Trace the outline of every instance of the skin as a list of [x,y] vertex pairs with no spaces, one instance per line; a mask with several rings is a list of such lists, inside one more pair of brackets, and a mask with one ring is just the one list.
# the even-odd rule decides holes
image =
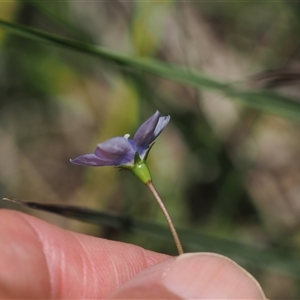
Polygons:
[[175,257],[149,251],[138,246],[91,237],[61,229],[29,215],[9,210],[0,210],[0,299],[7,299],[105,299],[265,299],[263,292],[254,278],[237,264],[225,257],[210,253],[200,253],[186,254]]

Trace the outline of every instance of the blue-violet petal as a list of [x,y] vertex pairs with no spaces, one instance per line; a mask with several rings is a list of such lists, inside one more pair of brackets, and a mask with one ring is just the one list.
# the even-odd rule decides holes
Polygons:
[[113,165],[112,161],[109,159],[102,159],[98,157],[94,154],[84,154],[86,155],[82,155],[74,159],[70,159],[70,161],[74,164],[89,166],[106,166]]
[[160,115],[159,111],[156,111],[154,115],[144,122],[139,128],[135,134],[133,140],[136,146],[138,152],[140,156],[144,156],[145,153],[149,146],[157,137],[163,130],[167,125],[170,119],[170,116],[160,116]]
[[96,149],[94,153],[98,158],[103,159],[110,160],[112,165],[116,165],[126,164],[134,161],[134,156],[136,151],[131,145],[127,139],[123,137],[114,137],[100,144],[98,144]]

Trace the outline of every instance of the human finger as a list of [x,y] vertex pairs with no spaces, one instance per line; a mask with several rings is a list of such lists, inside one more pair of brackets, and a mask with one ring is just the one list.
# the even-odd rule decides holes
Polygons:
[[49,298],[62,299],[78,298],[83,299],[88,298],[101,299],[105,298],[142,270],[167,258],[168,256],[142,249],[141,247],[88,236],[72,232],[59,228],[29,215],[9,210],[0,210],[0,298],[4,299],[37,298]]

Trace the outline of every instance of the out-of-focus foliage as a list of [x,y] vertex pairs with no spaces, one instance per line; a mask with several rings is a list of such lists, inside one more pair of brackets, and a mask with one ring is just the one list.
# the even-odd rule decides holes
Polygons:
[[[114,136],[134,133],[139,124],[158,109],[164,114],[171,114],[171,123],[157,141],[149,156],[149,165],[156,185],[177,226],[203,234],[213,236],[213,251],[225,253],[223,240],[242,243],[251,251],[253,246],[269,249],[279,252],[286,257],[299,259],[300,237],[299,229],[300,205],[299,197],[300,165],[299,123],[300,75],[299,59],[300,7],[296,2],[283,1],[271,2],[250,1],[244,2],[126,1],[64,2],[11,1],[0,3],[0,18],[13,26],[19,24],[61,37],[62,43],[28,39],[22,30],[0,29],[0,183],[1,195],[45,203],[57,203],[82,206],[165,224],[163,217],[145,187],[126,172],[118,172],[112,168],[88,168],[71,165],[68,159],[94,150],[96,144]],[[47,220],[64,227],[82,232],[136,243],[153,250],[175,253],[172,244],[162,244],[160,240],[105,227],[92,226],[47,214],[38,214]],[[251,272],[259,279],[269,298],[296,298],[300,296],[299,283],[293,276],[254,267]],[[87,50],[84,54],[67,45],[69,40],[74,40]],[[215,84],[204,91],[207,81]],[[88,45],[102,46],[99,50]],[[247,263],[247,249],[243,255]]]

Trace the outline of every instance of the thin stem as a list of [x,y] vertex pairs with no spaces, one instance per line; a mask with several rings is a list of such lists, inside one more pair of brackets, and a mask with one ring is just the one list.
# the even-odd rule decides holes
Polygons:
[[161,199],[152,182],[153,181],[148,181],[150,182],[146,183],[147,187],[148,187],[155,198],[165,217],[169,226],[171,232],[177,248],[177,249],[180,255],[184,253],[183,248],[171,218],[164,204]]

